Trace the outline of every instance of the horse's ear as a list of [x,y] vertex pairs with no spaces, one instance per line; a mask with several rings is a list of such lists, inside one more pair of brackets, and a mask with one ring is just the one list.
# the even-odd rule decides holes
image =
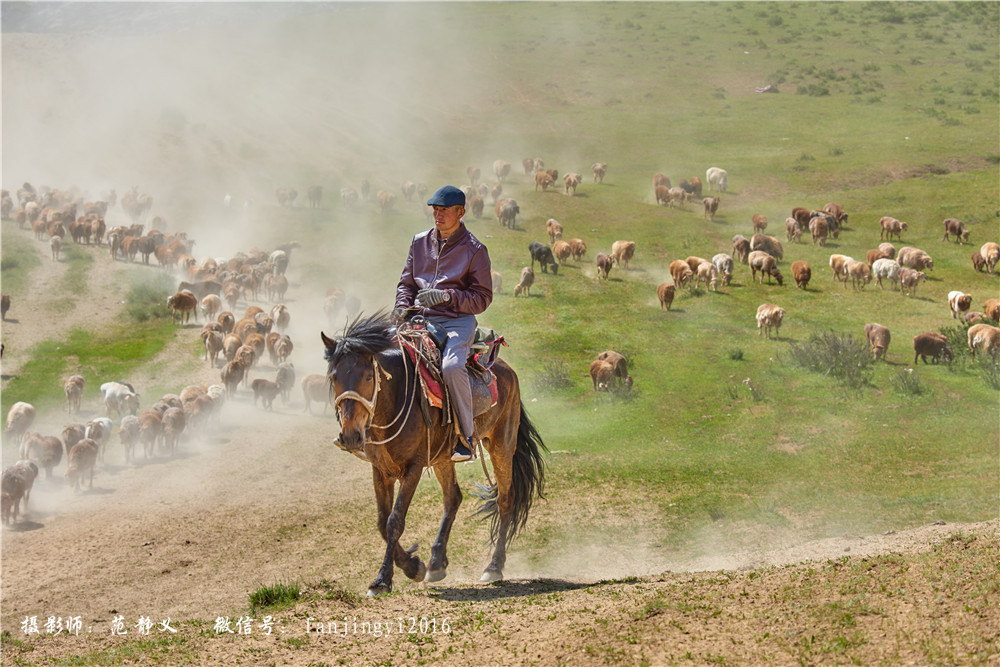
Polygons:
[[321,338],[329,354],[335,353],[337,345],[337,341],[328,337],[321,330]]

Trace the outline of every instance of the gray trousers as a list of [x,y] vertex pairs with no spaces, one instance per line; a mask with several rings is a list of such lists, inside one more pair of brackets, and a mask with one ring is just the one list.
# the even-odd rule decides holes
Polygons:
[[446,330],[447,338],[442,358],[442,373],[458,418],[462,434],[470,438],[474,432],[474,418],[471,386],[466,364],[477,327],[477,321],[474,315],[461,315],[455,318],[437,316],[427,317],[428,320]]

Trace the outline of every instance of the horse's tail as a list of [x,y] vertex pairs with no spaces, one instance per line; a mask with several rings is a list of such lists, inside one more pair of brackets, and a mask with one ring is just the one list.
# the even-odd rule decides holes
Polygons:
[[[513,515],[508,539],[513,539],[526,525],[530,509],[536,496],[544,499],[544,487],[545,465],[542,455],[548,451],[539,433],[528,417],[522,401],[520,407],[520,422],[517,435],[516,447],[512,462]],[[477,484],[478,490],[471,492],[482,501],[474,515],[490,522],[490,541],[495,545],[499,537],[500,519],[497,501],[497,485],[487,487]]]

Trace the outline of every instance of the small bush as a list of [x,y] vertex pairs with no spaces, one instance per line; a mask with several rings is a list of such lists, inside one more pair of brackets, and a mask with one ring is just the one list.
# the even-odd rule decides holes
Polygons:
[[849,334],[837,334],[832,332],[820,331],[811,335],[808,341],[801,343],[793,343],[789,350],[791,362],[814,372],[820,373],[835,378],[846,390],[859,391],[865,386],[870,385],[873,374],[873,360],[866,342]]
[[557,361],[550,361],[543,366],[542,370],[538,372],[535,378],[535,386],[540,390],[558,390],[565,389],[572,386],[568,364]]
[[919,396],[930,392],[921,381],[917,369],[897,369],[895,375],[890,377],[890,383],[897,393],[907,396]]
[[744,351],[739,348],[732,348],[727,351],[728,359],[735,361],[742,361],[744,358]]
[[157,273],[153,275],[144,275],[131,286],[126,296],[125,315],[133,321],[140,323],[162,318],[170,317],[170,312],[166,305],[166,300],[172,292],[173,282],[168,276]]
[[829,88],[816,84],[809,84],[804,86],[799,86],[796,90],[796,94],[803,95],[807,95],[816,97],[829,96],[830,92]]
[[988,355],[979,355],[976,360],[977,368],[979,374],[989,387],[995,390],[1000,390],[1000,355],[986,356]]

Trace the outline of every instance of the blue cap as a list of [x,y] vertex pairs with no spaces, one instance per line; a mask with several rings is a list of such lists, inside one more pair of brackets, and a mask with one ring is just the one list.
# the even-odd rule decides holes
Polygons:
[[427,202],[427,206],[442,206],[446,207],[455,206],[465,206],[466,200],[464,192],[455,186],[447,185],[438,189]]

